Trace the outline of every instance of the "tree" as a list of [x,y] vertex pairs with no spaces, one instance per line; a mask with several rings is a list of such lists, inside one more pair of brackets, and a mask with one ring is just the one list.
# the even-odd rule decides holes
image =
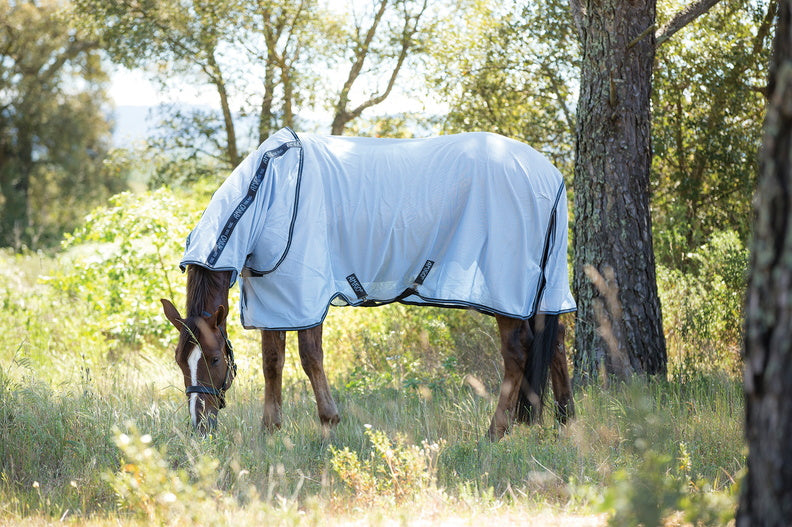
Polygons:
[[68,11],[60,11],[61,3],[54,0],[35,2],[12,2],[0,0],[0,246],[34,245],[58,236],[61,229],[68,227],[114,184],[102,170],[102,157],[109,147],[110,129],[105,117],[107,99],[103,88],[107,77],[100,64],[96,43],[68,26]]
[[634,374],[665,375],[667,359],[656,281],[650,208],[651,129],[650,106],[653,67],[657,42],[663,42],[719,0],[699,0],[676,15],[663,27],[656,31],[656,0],[572,0],[570,4],[581,44],[582,62],[577,119],[574,194],[574,270],[573,287],[578,304],[575,338],[576,353],[574,361],[576,382],[585,382],[602,368],[622,378]]
[[751,197],[755,188],[758,169],[757,146],[760,142],[766,100],[765,96],[766,74],[776,7],[776,1],[726,0],[713,7],[708,14],[685,27],[678,36],[665,42],[658,50],[653,77],[652,110],[652,141],[653,147],[652,196],[655,254],[660,264],[688,272],[697,264],[687,256],[706,244],[720,231],[735,230],[747,244],[751,227]]
[[[223,46],[236,35],[235,30],[242,22],[242,2],[235,0],[196,0],[185,4],[176,0],[149,1],[141,0],[74,0],[75,7],[80,17],[81,27],[92,33],[115,61],[129,68],[146,67],[159,68],[165,81],[176,74],[195,76],[214,87],[218,96],[222,124],[220,128],[224,133],[225,139],[222,144],[218,143],[223,159],[233,167],[241,161],[229,87],[229,78],[234,79],[222,67]],[[212,140],[217,128],[208,123],[212,121],[205,115],[194,118],[197,129],[210,130],[208,137]]]
[[[95,34],[114,61],[131,68],[147,68],[165,84],[191,78],[213,86],[218,96],[220,120],[211,111],[178,109],[171,117],[170,123],[182,127],[168,137],[170,144],[188,151],[217,157],[231,167],[239,163],[247,145],[241,144],[238,122],[240,117],[253,116],[258,120],[254,132],[259,143],[280,127],[300,125],[298,113],[315,104],[333,109],[332,133],[342,133],[346,125],[365,110],[382,102],[389,96],[409,55],[418,49],[427,0],[377,0],[374,12],[366,12],[348,25],[344,18],[323,9],[317,0],[260,0],[253,2],[238,0],[162,0],[155,2],[140,0],[75,0],[83,25]],[[375,87],[384,72],[388,79],[381,90],[360,95],[362,82]],[[345,69],[345,81],[340,89],[328,73],[338,68]],[[352,101],[361,97],[363,101],[353,105]]]
[[792,384],[792,246],[790,231],[792,224],[792,1],[780,0],[773,58],[771,62],[767,91],[769,98],[758,188],[755,203],[755,222],[751,261],[751,275],[746,304],[746,329],[744,355],[744,380],[746,403],[746,434],[749,450],[747,465],[748,472],[742,484],[742,493],[737,518],[737,526],[761,525],[766,526],[787,526],[792,515],[792,450],[789,446],[789,439],[792,434],[792,400],[789,396]]
[[[419,46],[419,29],[428,5],[428,0],[413,2],[409,0],[379,0],[375,5],[376,9],[367,28],[361,22],[355,21],[353,30],[349,34],[352,46],[346,46],[352,52],[343,54],[350,63],[348,73],[334,105],[334,113],[331,129],[332,134],[341,135],[349,122],[357,118],[366,110],[385,101],[391,92],[410,52]],[[373,68],[379,72],[390,70],[384,87],[364,95],[364,100],[350,109],[350,94],[363,73],[366,62],[374,64]],[[401,23],[386,33],[384,38],[380,36],[379,46],[375,41],[389,5],[399,12]]]
[[579,69],[579,55],[574,44],[575,32],[567,2],[563,0],[546,0],[519,5],[472,2],[462,2],[454,12],[465,12],[465,17],[449,16],[443,23],[447,34],[454,33],[455,39],[444,39],[434,45],[434,62],[428,75],[428,81],[450,107],[448,114],[442,117],[443,131],[452,133],[475,130],[488,130],[525,141],[549,157],[564,173],[570,173],[572,164],[575,123],[574,106],[574,79]]

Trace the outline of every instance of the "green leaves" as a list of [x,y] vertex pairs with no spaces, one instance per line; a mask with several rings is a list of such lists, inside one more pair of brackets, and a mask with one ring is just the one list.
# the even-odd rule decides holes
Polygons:
[[0,186],[0,246],[33,247],[51,244],[59,235],[63,227],[71,228],[87,209],[106,196],[107,188],[120,190],[113,179],[103,172],[101,160],[109,146],[110,126],[105,117],[107,97],[104,91],[107,76],[99,60],[97,42],[64,22],[71,12],[55,0],[39,2],[12,2],[1,0],[0,19],[4,21],[0,35]]
[[123,193],[110,198],[109,206],[97,209],[87,217],[84,226],[65,238],[63,246],[66,251],[62,268],[47,281],[50,285],[87,309],[90,314],[84,322],[96,326],[96,330],[121,344],[139,346],[148,338],[161,337],[168,333],[169,326],[160,314],[159,300],[164,294],[175,299],[183,294],[177,266],[189,228],[197,220],[198,212],[188,207],[188,200],[180,200],[171,191],[164,189],[138,195]]

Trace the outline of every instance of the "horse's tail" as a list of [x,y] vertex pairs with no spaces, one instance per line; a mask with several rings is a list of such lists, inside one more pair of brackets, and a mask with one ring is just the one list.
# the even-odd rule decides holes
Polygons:
[[532,423],[540,418],[543,405],[544,396],[548,381],[549,368],[554,355],[559,325],[559,315],[538,314],[525,322],[524,330],[531,338],[527,338],[527,353],[522,384],[518,396],[516,418],[518,422]]

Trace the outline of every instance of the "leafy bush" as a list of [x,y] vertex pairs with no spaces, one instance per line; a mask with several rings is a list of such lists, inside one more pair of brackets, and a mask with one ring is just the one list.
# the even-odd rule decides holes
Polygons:
[[706,370],[723,370],[736,374],[740,371],[739,352],[742,339],[743,306],[748,264],[748,251],[734,231],[726,231],[714,234],[708,243],[687,256],[693,264],[688,272],[658,266],[658,286],[662,303],[664,323],[669,348],[670,368],[673,374],[687,376]]
[[121,509],[152,522],[189,518],[192,523],[199,523],[205,516],[206,510],[216,509],[224,495],[215,486],[219,461],[208,456],[201,456],[191,465],[191,471],[183,469],[171,469],[164,451],[153,447],[151,435],[140,433],[134,425],[128,425],[128,433],[115,430],[115,443],[123,455],[119,471],[107,471],[104,476],[117,495]]
[[347,389],[362,391],[410,388],[435,392],[461,385],[466,374],[472,374],[493,387],[497,382],[501,361],[496,343],[494,319],[472,311],[394,304],[374,309],[333,308],[325,326],[326,359],[329,371],[339,374]]
[[353,490],[357,499],[366,504],[370,504],[379,500],[389,500],[398,504],[435,486],[437,471],[437,460],[445,442],[431,443],[423,441],[421,447],[409,444],[403,436],[397,434],[395,441],[391,441],[384,432],[373,430],[367,424],[366,435],[374,448],[368,460],[361,460],[356,452],[350,451],[347,446],[340,450],[330,446],[331,465],[343,482]]
[[[687,389],[676,384],[663,382],[653,383],[636,382],[615,386],[612,394],[589,394],[580,407],[581,412],[604,412],[596,429],[580,428],[580,423],[572,423],[573,432],[582,448],[605,454],[603,446],[610,444],[611,452],[619,461],[603,460],[598,470],[605,468],[604,488],[580,485],[572,493],[594,503],[600,511],[609,513],[609,525],[656,527],[683,518],[694,525],[726,525],[734,515],[738,485],[729,473],[737,473],[742,463],[735,454],[741,440],[739,427],[734,427],[733,418],[726,417],[731,413],[739,413],[740,408],[729,408],[731,394],[741,390],[735,381],[710,382],[711,392],[698,387]],[[731,451],[727,457],[710,449],[721,440],[733,445],[722,448]],[[691,423],[684,423],[674,417],[689,411],[697,416]],[[697,408],[701,404],[706,406],[716,401],[725,402],[727,407]],[[592,404],[603,404],[603,408],[597,409]],[[594,400],[607,395],[600,403]],[[728,481],[722,481],[724,473]]]
[[162,337],[167,329],[167,323],[161,315],[159,299],[166,295],[172,298],[182,295],[182,288],[177,287],[179,272],[175,264],[180,260],[185,239],[198,214],[194,205],[179,198],[165,188],[139,195],[124,192],[111,198],[107,207],[98,208],[87,217],[84,225],[63,241],[62,267],[45,281],[85,313],[84,323],[120,345],[138,347],[151,337]]

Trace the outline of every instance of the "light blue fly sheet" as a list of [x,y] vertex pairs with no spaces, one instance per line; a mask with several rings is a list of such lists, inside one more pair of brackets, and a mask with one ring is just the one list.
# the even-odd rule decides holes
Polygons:
[[245,328],[294,330],[321,324],[330,305],[372,306],[392,302],[467,308],[524,319],[538,313],[557,314],[575,310],[567,272],[567,202],[563,176],[546,158],[526,144],[490,133],[469,133],[422,139],[385,139],[299,134],[284,128],[270,137],[238,166],[217,191],[191,235],[181,265],[194,264],[215,270],[228,270],[241,279],[241,316]]

